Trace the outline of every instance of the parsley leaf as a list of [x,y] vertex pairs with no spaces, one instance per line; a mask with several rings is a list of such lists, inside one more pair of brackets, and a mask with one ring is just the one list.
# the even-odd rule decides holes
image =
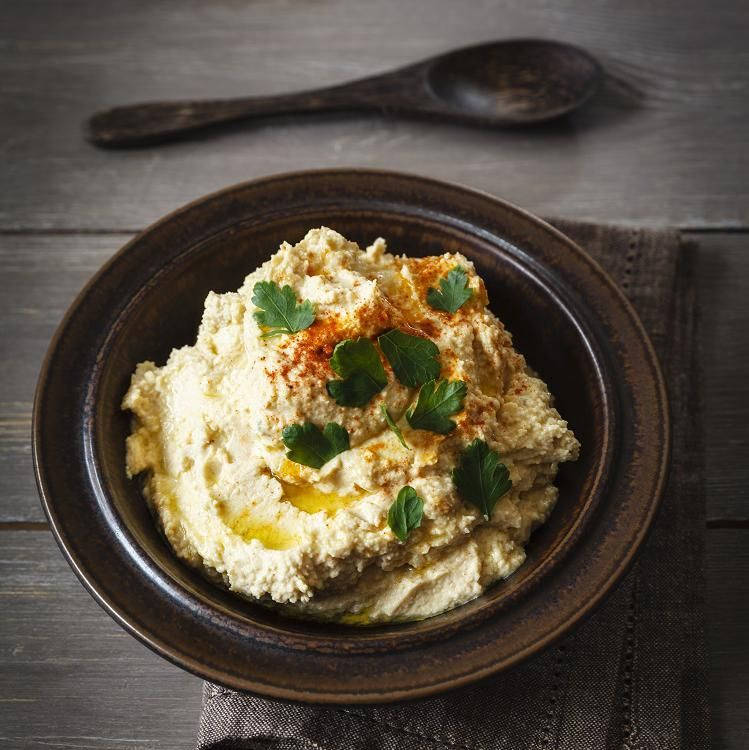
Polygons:
[[340,406],[361,407],[367,404],[375,394],[382,390],[387,384],[387,377],[379,355],[372,341],[366,338],[341,340],[336,346],[330,361],[331,368],[343,379],[328,381],[326,386],[329,394]]
[[429,305],[433,308],[454,314],[474,294],[468,285],[467,273],[461,268],[456,266],[439,282],[440,290],[433,288],[428,289],[426,298]]
[[326,424],[323,430],[310,422],[306,422],[302,425],[294,424],[286,426],[282,432],[282,439],[284,444],[289,450],[286,455],[288,459],[294,462],[317,469],[336,456],[350,448],[349,437],[347,430],[339,424],[331,422]]
[[404,486],[399,492],[397,498],[392,504],[388,512],[388,524],[395,535],[400,541],[405,542],[412,530],[419,527],[422,521],[424,501],[411,486]]
[[452,473],[453,481],[461,498],[477,506],[488,521],[499,498],[509,491],[512,486],[507,467],[499,459],[499,455],[482,440],[476,439],[465,448],[460,457],[459,463]]
[[429,381],[438,378],[440,372],[439,349],[431,340],[407,334],[397,329],[392,330],[378,337],[378,342],[383,352],[391,365],[396,376],[401,383],[409,387],[416,388]]
[[401,430],[391,416],[385,404],[381,404],[381,413],[388,427],[396,436],[404,448],[411,450],[404,438]]
[[262,338],[269,338],[284,334],[295,333],[309,327],[315,321],[315,308],[308,299],[299,304],[291,287],[287,285],[280,287],[273,281],[261,281],[254,284],[252,302],[261,310],[254,312],[256,322],[269,329],[262,334]]
[[418,396],[417,403],[406,412],[406,418],[410,426],[415,429],[427,430],[442,434],[446,434],[455,428],[456,423],[448,417],[463,409],[463,401],[467,393],[467,388],[464,382],[443,380],[437,381],[432,380],[421,387]]

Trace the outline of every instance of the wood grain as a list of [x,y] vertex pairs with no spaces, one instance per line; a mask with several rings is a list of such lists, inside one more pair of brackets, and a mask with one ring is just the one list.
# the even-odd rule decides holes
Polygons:
[[[749,115],[749,13],[736,1],[669,0],[656,4],[615,2],[550,4],[544,0],[484,0],[467,4],[443,0],[413,0],[406,11],[399,0],[291,2],[150,2],[139,0],[120,6],[87,0],[27,2],[5,2],[1,30],[0,142],[6,186],[0,193],[0,228],[131,229],[141,227],[186,201],[233,182],[278,171],[337,165],[389,167],[462,182],[507,197],[537,213],[629,223],[735,227],[749,225],[749,129],[745,126]],[[509,132],[354,115],[275,118],[250,127],[236,126],[217,137],[115,154],[99,151],[82,139],[81,122],[96,110],[139,100],[269,94],[328,84],[380,71],[457,46],[507,36],[539,36],[580,44],[602,58],[614,77],[595,103],[564,124]]]
[[51,337],[70,303],[88,279],[116,249],[126,242],[130,235],[77,236],[22,235],[0,235],[0,359],[3,363],[2,390],[0,394],[0,522],[41,521],[44,517],[38,498],[32,472],[30,444],[32,402],[38,371]]
[[54,747],[111,749],[188,748],[194,744],[200,705],[201,681],[158,657],[121,629],[87,594],[63,559],[48,531],[19,531],[0,534],[0,600],[5,611],[0,622],[0,748]]

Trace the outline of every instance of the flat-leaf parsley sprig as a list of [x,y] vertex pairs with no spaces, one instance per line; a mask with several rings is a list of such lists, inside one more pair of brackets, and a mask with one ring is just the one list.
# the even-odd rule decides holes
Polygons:
[[362,337],[355,339],[346,339],[337,344],[330,359],[330,365],[334,372],[340,376],[341,380],[329,380],[326,385],[329,394],[340,406],[362,407],[387,385],[387,377],[378,352],[371,340]]
[[388,512],[388,525],[399,540],[405,542],[413,529],[418,528],[422,523],[424,501],[416,492],[413,487],[405,486],[399,492],[396,499],[392,504]]
[[467,394],[467,386],[463,381],[433,380],[422,386],[419,392],[416,404],[406,412],[406,418],[410,426],[414,429],[426,430],[446,435],[456,427],[456,423],[449,417],[463,410],[463,402]]
[[286,456],[290,461],[317,469],[339,454],[350,449],[349,433],[342,425],[332,422],[327,423],[322,430],[310,421],[303,424],[294,424],[286,426],[282,431],[282,440],[285,446],[289,449]]
[[435,309],[450,313],[454,313],[473,296],[473,291],[468,285],[468,278],[466,272],[456,265],[448,274],[439,281],[440,290],[429,288],[426,297],[428,304]]
[[261,281],[254,284],[252,302],[261,309],[254,313],[254,318],[261,326],[268,329],[262,334],[261,338],[269,338],[284,334],[291,334],[296,333],[311,326],[315,319],[315,309],[312,303],[308,300],[299,303],[291,287],[287,285],[280,287],[273,281]]
[[490,448],[486,442],[477,438],[465,448],[460,456],[459,463],[452,473],[453,481],[460,496],[463,500],[477,506],[488,521],[498,500],[509,491],[512,486],[507,467],[501,462],[498,454]]
[[404,333],[398,329],[393,329],[378,337],[378,342],[383,353],[392,367],[396,377],[402,384],[412,388],[416,388],[431,380],[438,378],[440,371],[439,348],[429,339]]

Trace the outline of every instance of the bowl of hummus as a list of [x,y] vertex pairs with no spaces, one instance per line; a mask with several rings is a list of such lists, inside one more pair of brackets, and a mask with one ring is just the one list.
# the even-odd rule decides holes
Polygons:
[[281,606],[288,614],[359,624],[402,622],[435,616],[473,599],[521,566],[531,531],[548,519],[559,493],[553,482],[560,463],[578,458],[579,443],[554,405],[550,390],[514,347],[510,334],[490,308],[486,286],[471,260],[458,252],[417,258],[389,252],[382,236],[365,248],[327,227],[311,228],[297,244],[287,242],[247,276],[237,291],[208,294],[195,344],[174,349],[162,367],[150,360],[137,364],[121,406],[133,415],[132,432],[127,439],[126,465],[129,476],[143,475],[143,492],[171,548],[179,558],[243,597]]
[[590,612],[621,576],[642,541],[660,497],[668,453],[667,405],[655,356],[634,312],[601,268],[564,235],[510,204],[455,186],[396,173],[343,170],[283,175],[228,188],[166,217],[123,248],[82,291],[54,338],[40,378],[34,417],[34,453],[41,498],[64,553],[95,598],[128,630],[173,662],[224,685],[278,697],[319,702],[373,702],[431,694],[504,669],[544,647]]

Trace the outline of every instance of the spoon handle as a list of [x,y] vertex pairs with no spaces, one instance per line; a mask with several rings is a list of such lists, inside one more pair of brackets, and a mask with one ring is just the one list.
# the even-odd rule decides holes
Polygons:
[[183,133],[223,123],[271,115],[342,110],[390,110],[403,109],[407,100],[406,91],[413,79],[410,70],[375,76],[335,86],[288,94],[217,100],[151,102],[118,107],[94,114],[87,122],[87,138],[98,146],[114,148],[161,142],[177,138]]

